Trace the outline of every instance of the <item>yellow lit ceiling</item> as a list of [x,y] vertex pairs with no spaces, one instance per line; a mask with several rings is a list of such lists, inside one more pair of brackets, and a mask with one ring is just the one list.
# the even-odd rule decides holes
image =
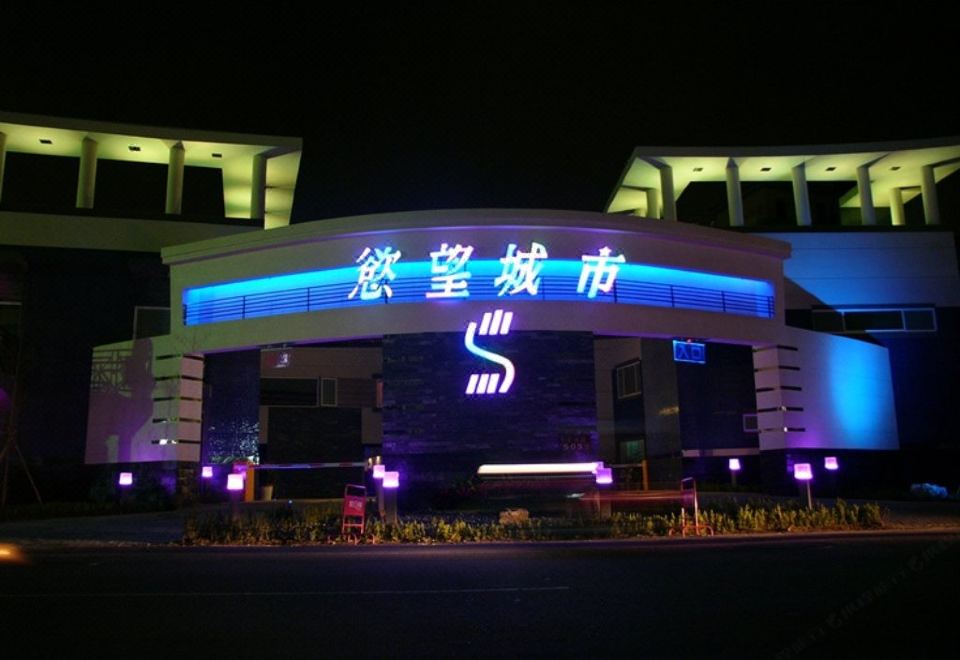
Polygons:
[[726,165],[731,158],[738,164],[740,182],[791,182],[791,168],[801,163],[805,164],[806,179],[811,182],[834,181],[850,181],[851,191],[841,198],[841,207],[859,207],[860,201],[856,186],[858,167],[869,164],[874,206],[890,206],[890,189],[900,188],[905,202],[920,194],[922,166],[933,164],[937,182],[960,168],[960,138],[903,143],[755,148],[665,148],[643,147],[636,149],[629,160],[621,181],[612,196],[606,210],[611,213],[633,212],[639,215],[647,215],[646,189],[660,189],[660,172],[656,165],[662,163],[672,167],[676,198],[693,182],[726,182]]
[[5,113],[0,113],[0,133],[6,134],[6,151],[44,155],[79,157],[83,138],[89,137],[97,141],[97,159],[159,164],[169,163],[169,149],[179,141],[184,145],[186,166],[219,168],[223,171],[225,214],[231,218],[250,218],[252,193],[254,157],[261,153],[267,157],[266,228],[289,224],[302,147],[301,140],[297,138],[149,127]]

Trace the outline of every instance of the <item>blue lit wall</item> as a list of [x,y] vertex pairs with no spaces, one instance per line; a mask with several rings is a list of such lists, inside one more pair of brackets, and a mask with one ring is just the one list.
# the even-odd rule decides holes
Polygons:
[[[287,274],[188,288],[183,291],[184,325],[194,325],[357,306],[408,303],[454,304],[462,299],[428,299],[425,294],[431,290],[431,261],[418,261],[392,265],[396,278],[389,283],[394,294],[388,299],[362,300],[359,295],[349,298],[357,283],[358,270],[356,266]],[[600,292],[594,299],[576,291],[583,263],[575,260],[547,260],[542,266],[540,286],[535,300],[601,302],[693,309],[761,318],[774,318],[774,286],[767,281],[641,264],[622,264],[615,285],[609,293]],[[494,281],[504,268],[498,259],[469,261],[469,300],[510,300],[510,296],[500,296]],[[531,296],[524,294],[515,298],[529,300]]]

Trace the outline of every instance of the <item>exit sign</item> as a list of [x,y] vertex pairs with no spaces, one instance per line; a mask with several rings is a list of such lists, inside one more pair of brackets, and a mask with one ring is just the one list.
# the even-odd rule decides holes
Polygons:
[[673,354],[675,362],[682,362],[698,364],[706,364],[706,345],[702,343],[674,340],[673,343]]

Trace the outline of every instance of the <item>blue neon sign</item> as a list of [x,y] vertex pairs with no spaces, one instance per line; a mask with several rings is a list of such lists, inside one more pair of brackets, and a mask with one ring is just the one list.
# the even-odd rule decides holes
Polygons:
[[697,364],[706,364],[706,344],[696,342],[673,340],[673,354],[675,362],[683,362]]

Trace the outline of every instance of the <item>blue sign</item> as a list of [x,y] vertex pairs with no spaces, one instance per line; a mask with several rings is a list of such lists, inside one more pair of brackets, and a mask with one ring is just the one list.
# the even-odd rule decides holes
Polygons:
[[673,354],[675,362],[684,362],[698,364],[706,364],[706,345],[702,343],[674,340],[673,343]]

